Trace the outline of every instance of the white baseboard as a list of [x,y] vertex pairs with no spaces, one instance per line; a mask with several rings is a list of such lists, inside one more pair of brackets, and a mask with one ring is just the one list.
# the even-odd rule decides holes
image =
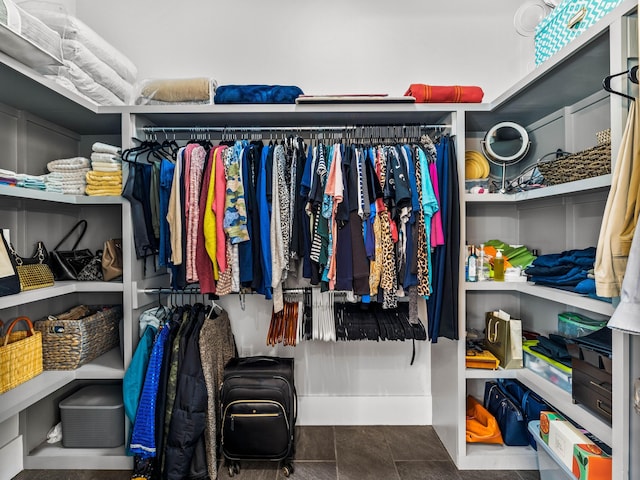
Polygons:
[[298,425],[432,425],[431,413],[432,405],[432,396],[298,396]]
[[0,449],[0,480],[10,480],[20,472],[23,470],[23,443],[21,435],[16,438],[1,448]]

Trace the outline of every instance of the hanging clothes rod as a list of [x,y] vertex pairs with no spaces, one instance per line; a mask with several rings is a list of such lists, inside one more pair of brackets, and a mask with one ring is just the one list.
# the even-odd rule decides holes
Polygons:
[[[160,288],[153,288],[139,289],[138,293],[153,295],[163,294],[164,295],[190,295],[188,294],[202,295],[202,293],[198,287],[189,288],[177,290],[169,288],[162,287]],[[307,287],[303,288],[287,288],[283,289],[283,293],[296,294],[303,294],[310,291],[312,287]],[[257,294],[257,292],[236,292],[236,294]]]
[[430,129],[442,129],[451,128],[451,125],[445,124],[404,124],[400,125],[359,125],[337,126],[318,126],[314,127],[302,126],[254,127],[216,127],[212,126],[174,127],[168,127],[146,126],[141,128],[144,134],[159,133],[202,133],[219,132],[223,133],[228,132],[263,132],[286,131],[298,131],[319,132],[328,131],[335,132],[372,129],[401,129],[418,128],[423,130]]

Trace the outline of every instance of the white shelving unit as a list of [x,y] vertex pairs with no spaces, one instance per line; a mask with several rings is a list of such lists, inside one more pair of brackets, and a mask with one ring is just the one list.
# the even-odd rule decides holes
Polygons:
[[[133,146],[131,138],[142,136],[143,127],[262,126],[320,126],[415,124],[443,126],[456,137],[460,182],[464,181],[464,155],[466,136],[485,131],[496,122],[507,119],[529,126],[535,124],[542,139],[545,127],[536,124],[563,108],[572,106],[599,92],[602,77],[627,68],[623,61],[623,18],[637,7],[637,1],[627,0],[598,23],[490,104],[208,105],[98,107],[41,76],[7,56],[0,53],[0,112],[20,120],[13,130],[0,130],[0,145],[5,136],[26,145],[28,132],[21,122],[32,122],[54,133],[40,141],[73,157],[83,139],[108,139],[125,147]],[[131,459],[124,455],[124,449],[65,449],[43,443],[49,424],[36,428],[28,422],[31,417],[52,421],[54,397],[71,388],[76,381],[120,381],[137,343],[136,314],[154,299],[137,291],[147,285],[158,286],[167,278],[143,276],[132,245],[130,205],[119,197],[68,196],[0,186],[0,226],[9,225],[13,231],[24,228],[14,242],[22,253],[36,240],[47,239],[47,246],[78,219],[89,214],[101,219],[99,232],[92,234],[93,250],[99,240],[122,235],[125,270],[122,283],[58,282],[53,287],[0,298],[0,316],[9,318],[32,311],[55,310],[79,299],[104,295],[120,298],[124,308],[123,357],[117,348],[73,372],[46,372],[0,396],[0,422],[13,425],[12,418],[19,417],[15,431],[3,432],[12,448],[21,443],[24,468],[130,469]],[[430,358],[433,425],[457,466],[462,469],[536,469],[536,454],[531,448],[488,445],[466,445],[464,438],[466,390],[492,378],[516,378],[540,393],[549,402],[614,446],[614,479],[621,480],[628,469],[628,447],[619,447],[629,440],[629,386],[622,384],[628,376],[630,355],[626,339],[614,337],[614,386],[622,393],[614,395],[614,427],[605,424],[578,405],[574,405],[566,392],[525,370],[480,371],[464,368],[464,342],[442,339],[427,350]],[[611,174],[599,177],[512,195],[461,195],[462,243],[475,234],[469,220],[490,217],[492,208],[511,216],[509,225],[522,225],[541,211],[558,201],[557,215],[570,220],[584,207],[592,213],[601,204],[611,183]],[[523,312],[543,304],[546,310],[570,308],[607,316],[613,312],[612,305],[579,295],[524,283],[485,282],[470,284],[461,283],[459,312],[483,298],[508,298]],[[605,109],[610,117],[614,155],[617,150],[626,106],[620,99],[610,99]],[[21,158],[14,151],[0,166],[33,174],[41,173],[47,158]],[[562,241],[571,248],[577,237],[568,233],[576,224],[568,222]],[[463,315],[458,319],[460,335],[464,334],[467,322]],[[564,138],[574,135],[568,128]]]
[[[518,122],[534,134],[534,157],[513,168],[512,176],[546,152],[586,142],[604,124],[612,129],[612,159],[617,155],[627,107],[626,102],[614,95],[610,98],[600,92],[602,79],[608,74],[627,70],[625,27],[627,15],[635,13],[637,2],[626,1],[597,24],[528,75],[492,103],[490,110],[466,112],[464,123],[469,144],[474,146],[489,128],[500,121],[508,120]],[[432,347],[434,394],[433,408],[434,427],[459,469],[536,469],[535,453],[532,448],[465,444],[465,402],[467,394],[481,395],[485,381],[506,378],[516,379],[538,393],[554,407],[586,428],[614,449],[613,479],[620,480],[629,478],[629,408],[630,358],[628,338],[614,332],[614,425],[609,425],[581,406],[573,403],[570,394],[527,369],[489,371],[466,369],[464,363],[465,343],[441,340]],[[479,244],[492,238],[539,249],[543,254],[596,245],[601,217],[611,181],[611,174],[509,195],[493,194],[461,194],[462,213],[461,224],[462,243]],[[461,338],[467,327],[483,329],[484,314],[488,309],[503,308],[523,320],[523,327],[546,335],[555,330],[557,312],[575,310],[599,317],[611,316],[615,308],[609,303],[574,293],[529,283],[511,282],[464,282],[464,259],[460,258],[460,312],[466,312],[458,319]],[[459,158],[460,170],[464,171],[463,160]],[[555,144],[555,137],[565,143]],[[586,126],[593,125],[592,133]]]
[[[62,158],[79,155],[82,142],[104,141],[108,143],[121,142],[121,114],[98,113],[99,107],[50,81],[5,55],[0,54],[0,112],[4,120],[0,132],[0,145],[4,146],[0,168],[35,175],[43,174],[52,155]],[[132,351],[130,337],[125,340],[124,357],[118,347],[74,371],[45,371],[34,378],[0,395],[0,436],[10,442],[11,464],[3,464],[2,470],[15,471],[24,468],[130,468],[133,460],[125,455],[124,448],[114,449],[70,450],[44,444],[47,432],[59,419],[56,403],[80,383],[121,382]],[[120,197],[94,197],[66,195],[16,187],[0,186],[0,227],[10,229],[12,242],[20,254],[30,254],[35,242],[41,239],[50,250],[79,219],[88,219],[89,225],[80,247],[97,251],[108,238],[123,237],[123,248],[130,249],[131,222],[127,202]],[[24,314],[34,321],[49,314],[61,312],[78,303],[122,303],[125,329],[131,324],[130,296],[125,286],[130,278],[130,263],[122,281],[109,282],[55,282],[54,286],[0,297],[0,318],[6,321]],[[38,145],[38,148],[11,148],[12,145]],[[0,456],[6,460],[4,447],[0,447]]]

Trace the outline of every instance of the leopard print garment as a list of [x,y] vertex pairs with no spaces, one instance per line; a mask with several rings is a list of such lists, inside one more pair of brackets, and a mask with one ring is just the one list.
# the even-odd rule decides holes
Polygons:
[[[391,290],[395,292],[395,287],[397,284],[395,254],[393,241],[391,235],[389,211],[385,210],[378,213],[381,225],[382,275],[380,283],[380,287],[386,290]],[[380,184],[384,185],[386,174],[386,156],[384,151],[381,147],[379,150],[380,172]]]
[[[428,276],[428,266],[426,236],[426,228],[425,223],[424,212],[421,207],[416,214],[418,242],[417,258],[418,278],[417,293],[422,296],[429,296],[431,292]],[[420,205],[422,205],[422,174],[419,160],[415,164],[416,181]],[[416,154],[414,158],[418,159],[420,157]]]
[[226,256],[227,264],[228,268],[224,272],[220,272],[219,279],[216,286],[216,292],[218,296],[226,295],[232,293],[232,267],[233,261],[231,249],[232,247],[231,242],[228,237],[226,240]]

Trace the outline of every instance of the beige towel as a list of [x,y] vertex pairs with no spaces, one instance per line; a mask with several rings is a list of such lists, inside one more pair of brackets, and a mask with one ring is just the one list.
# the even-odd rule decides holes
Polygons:
[[158,101],[170,102],[203,101],[201,102],[209,101],[211,96],[211,90],[210,92],[211,83],[209,79],[203,77],[201,78],[153,80],[148,82],[141,88],[141,96]]

